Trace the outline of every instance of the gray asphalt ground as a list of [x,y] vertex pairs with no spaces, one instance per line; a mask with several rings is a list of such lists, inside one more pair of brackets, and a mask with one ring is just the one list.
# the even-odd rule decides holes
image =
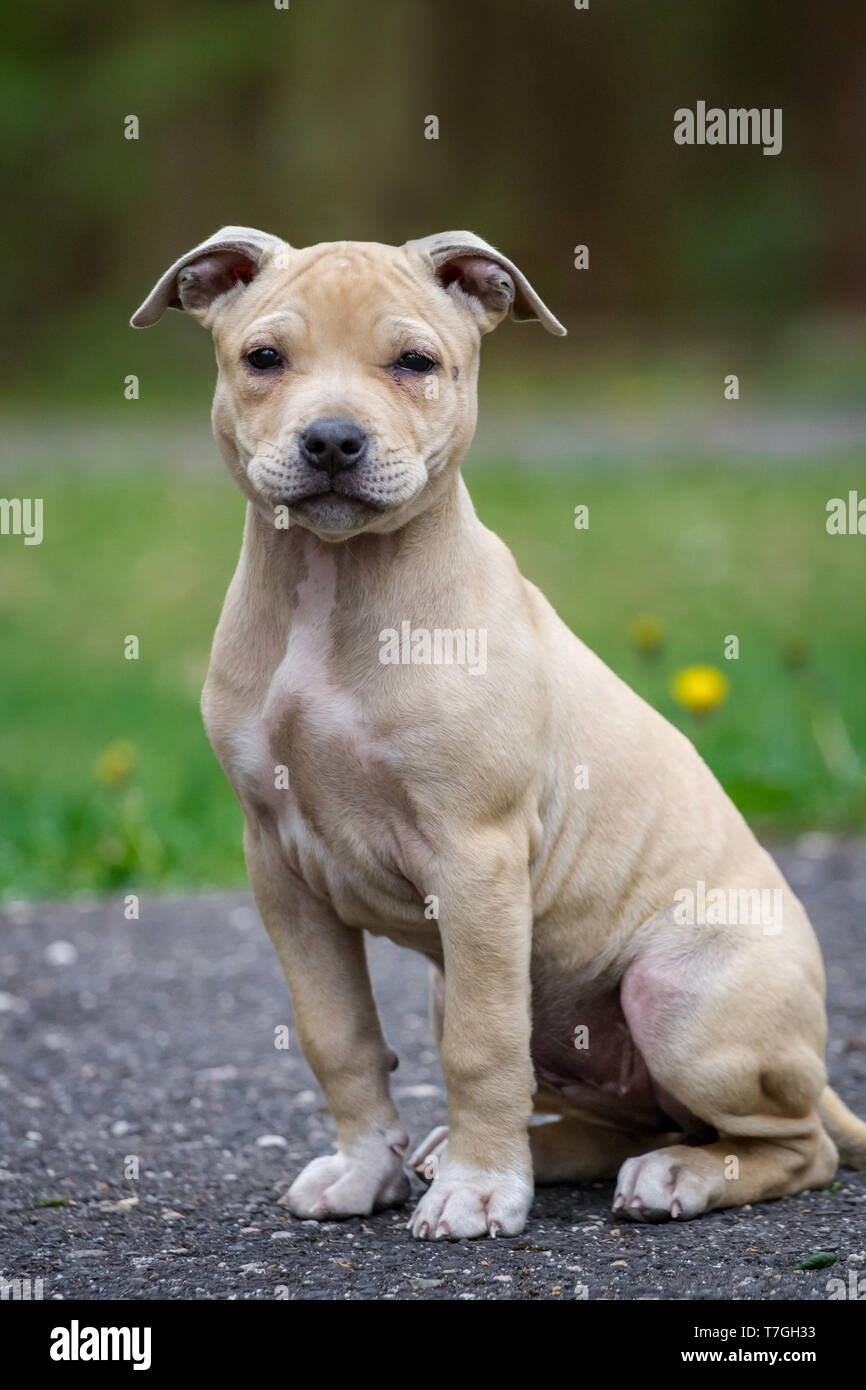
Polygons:
[[[511,1240],[418,1245],[403,1228],[409,1209],[324,1225],[296,1221],[276,1201],[308,1158],[330,1150],[333,1130],[320,1093],[297,1048],[285,984],[248,895],[142,899],[140,920],[125,921],[122,898],[93,905],[18,905],[0,914],[0,1276],[41,1280],[44,1299],[146,1299],[634,1300],[826,1300],[828,1280],[856,1273],[866,1294],[866,1176],[841,1169],[830,1189],[674,1225],[640,1227],[612,1217],[612,1184],[541,1189],[524,1234]],[[866,1114],[866,845],[810,835],[776,855],[809,909],[824,948],[829,980],[831,1081],[850,1105]],[[426,1017],[426,968],[421,960],[384,942],[373,942],[370,963],[389,1039],[401,1056],[393,1090],[414,1141],[445,1118],[444,1089]],[[796,1264],[817,1249],[835,1253],[834,1267],[798,1272]],[[289,1050],[275,1047],[275,1030],[288,1026]]]

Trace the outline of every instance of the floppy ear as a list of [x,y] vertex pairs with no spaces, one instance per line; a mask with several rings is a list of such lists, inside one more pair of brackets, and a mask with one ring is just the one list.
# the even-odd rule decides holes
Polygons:
[[252,228],[227,226],[184,255],[167,270],[131,319],[132,327],[144,327],[156,323],[167,308],[183,309],[202,321],[215,298],[240,285],[247,284],[267,265],[287,256],[290,246],[278,238]]
[[427,262],[439,283],[477,319],[482,332],[489,332],[509,312],[517,321],[538,320],[552,334],[564,336],[567,331],[548,309],[519,269],[498,251],[480,238],[469,232],[447,232],[407,243],[407,249]]

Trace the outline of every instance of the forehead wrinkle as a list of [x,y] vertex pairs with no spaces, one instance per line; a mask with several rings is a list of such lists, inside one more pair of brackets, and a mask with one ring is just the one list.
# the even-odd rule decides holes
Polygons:
[[248,326],[248,331],[257,330],[261,328],[272,326],[280,326],[288,323],[293,319],[301,320],[302,325],[307,324],[304,315],[299,311],[292,308],[287,308],[253,319]]
[[[393,296],[396,281],[416,292],[425,290],[424,284],[401,259],[399,249],[380,244],[345,241],[323,244],[305,251],[303,264],[289,272],[290,276],[287,287],[299,285],[312,270],[331,271],[330,284],[348,285],[361,290],[369,288],[373,275],[378,288],[385,289]],[[355,279],[363,271],[363,279]]]
[[324,260],[333,259],[335,269],[346,269],[350,267],[340,267],[335,263],[341,260],[371,262],[375,265],[381,262],[381,252],[384,248],[376,244],[368,244],[352,242],[323,243],[319,246],[305,249],[302,253],[303,259],[302,264],[290,270],[291,283],[296,283],[305,277],[310,271],[320,268],[320,263]]
[[375,321],[377,327],[383,324],[395,329],[406,331],[410,333],[426,333],[432,331],[431,326],[424,321],[412,318],[401,314],[388,311],[379,316]]

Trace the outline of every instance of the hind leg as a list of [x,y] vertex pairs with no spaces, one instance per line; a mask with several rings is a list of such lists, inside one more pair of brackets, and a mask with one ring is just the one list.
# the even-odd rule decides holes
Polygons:
[[778,1143],[762,1140],[744,1140],[734,1135],[712,1144],[695,1148],[675,1145],[627,1159],[618,1173],[613,1210],[635,1221],[687,1220],[713,1209],[765,1200],[827,1185],[837,1168],[837,1155],[834,1145],[818,1125],[817,1131],[807,1130],[795,1140]]
[[589,1117],[567,1114],[547,1122],[530,1125],[530,1146],[536,1185],[566,1182],[597,1181],[614,1178],[623,1163],[632,1157],[668,1143],[676,1136],[669,1134],[654,1135],[644,1130],[621,1129],[593,1122]]
[[827,1184],[836,1169],[837,1153],[818,1116],[817,1107],[825,1079],[822,1059],[824,1042],[823,981],[816,949],[793,911],[788,936],[761,937],[740,926],[734,939],[720,931],[696,940],[694,929],[686,951],[681,937],[675,949],[656,950],[631,966],[622,983],[622,1006],[633,1035],[657,1084],[718,1132],[718,1140],[703,1146],[670,1145],[628,1159],[620,1169],[613,1209],[635,1220],[687,1219],[713,1209],[774,1198]]

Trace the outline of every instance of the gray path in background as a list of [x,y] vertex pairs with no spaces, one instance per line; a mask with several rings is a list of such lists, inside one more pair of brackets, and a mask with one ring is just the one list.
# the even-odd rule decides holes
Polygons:
[[[861,448],[866,440],[866,411],[757,411],[740,402],[700,411],[684,402],[662,413],[597,411],[578,403],[574,408],[539,411],[504,409],[497,403],[482,404],[477,434],[469,455],[471,465],[498,466],[512,460],[552,468],[620,464],[651,464],[723,457],[731,464],[760,458],[762,468],[796,465],[799,459],[814,466],[815,457]],[[207,400],[201,400],[199,411],[174,418],[151,418],[144,412],[108,423],[104,417],[4,421],[0,446],[0,472],[55,469],[102,473],[158,466],[174,473],[200,472],[222,466],[210,432]]]
[[[124,921],[121,900],[92,905],[21,906],[0,914],[0,1089],[0,1272],[7,1278],[42,1278],[44,1298],[209,1299],[572,1299],[583,1284],[590,1299],[826,1299],[828,1278],[866,1273],[866,1175],[843,1170],[833,1188],[672,1226],[633,1226],[610,1215],[611,1184],[541,1190],[524,1234],[511,1241],[415,1244],[403,1227],[407,1212],[321,1225],[297,1222],[275,1203],[292,1173],[331,1144],[332,1126],[293,1036],[289,1052],[274,1049],[274,1029],[292,1020],[277,961],[246,894],[180,899],[144,899],[139,922]],[[810,836],[777,855],[813,915],[829,968],[831,1079],[848,1102],[866,1114],[866,964],[863,947],[866,906],[866,845]],[[426,970],[423,962],[383,941],[371,948],[374,979],[389,1038],[401,1056],[393,1087],[407,1128],[416,1139],[446,1115],[441,1077],[426,1018]],[[836,1252],[836,1267],[798,1273],[796,1262],[818,1248]],[[122,1176],[127,1155],[141,1157],[137,1182]]]

